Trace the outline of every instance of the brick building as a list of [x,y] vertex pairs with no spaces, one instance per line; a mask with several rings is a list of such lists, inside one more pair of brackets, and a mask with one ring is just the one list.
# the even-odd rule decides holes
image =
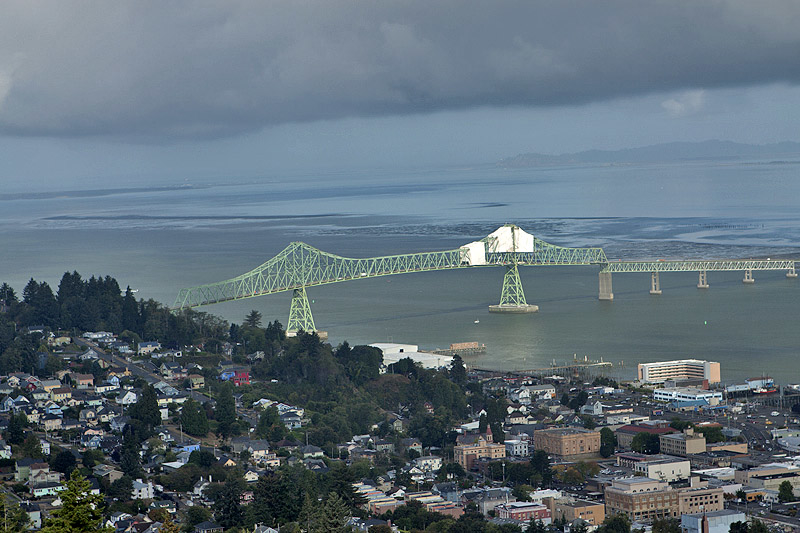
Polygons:
[[546,525],[551,523],[551,512],[549,508],[542,504],[531,502],[511,502],[504,503],[495,507],[495,512],[497,517],[503,519],[511,519],[525,522],[534,521],[540,521]]
[[600,432],[577,428],[561,428],[556,429],[538,430],[534,432],[534,448],[562,458],[572,459],[596,456],[599,452],[600,446]]

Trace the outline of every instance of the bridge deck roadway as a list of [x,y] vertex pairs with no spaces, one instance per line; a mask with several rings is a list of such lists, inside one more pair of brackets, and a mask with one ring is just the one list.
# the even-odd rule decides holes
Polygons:
[[601,271],[616,273],[645,272],[649,273],[656,272],[711,271],[779,270],[793,270],[795,265],[795,260],[665,260],[663,261],[625,261],[611,262]]

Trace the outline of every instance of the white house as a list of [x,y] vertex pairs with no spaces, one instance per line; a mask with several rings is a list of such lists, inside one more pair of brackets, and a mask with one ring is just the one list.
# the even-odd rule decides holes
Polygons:
[[132,391],[126,391],[126,393],[117,399],[117,403],[120,405],[128,406],[136,403],[138,399],[136,392]]
[[413,460],[414,465],[423,472],[437,472],[441,469],[442,465],[442,458],[437,456],[428,455],[419,457]]
[[144,483],[141,478],[140,478],[132,482],[132,499],[153,499],[154,495],[154,484],[150,481]]

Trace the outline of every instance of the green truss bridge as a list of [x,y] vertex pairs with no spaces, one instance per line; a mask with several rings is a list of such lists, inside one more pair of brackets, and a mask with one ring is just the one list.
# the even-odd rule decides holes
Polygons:
[[289,291],[293,291],[287,327],[289,333],[316,330],[306,291],[307,287],[398,274],[452,269],[501,266],[506,269],[499,304],[490,306],[490,312],[511,313],[528,313],[538,311],[538,306],[527,303],[518,270],[518,266],[562,266],[599,265],[599,299],[612,300],[612,272],[651,272],[651,294],[660,294],[658,272],[696,271],[700,273],[699,288],[708,288],[706,271],[739,270],[746,272],[744,282],[753,283],[753,270],[787,270],[787,277],[797,277],[794,260],[661,261],[651,262],[610,262],[601,248],[571,248],[552,245],[527,233],[515,225],[507,224],[484,238],[453,250],[364,258],[347,258],[325,252],[301,242],[293,242],[274,257],[251,271],[234,278],[215,283],[182,289],[175,300],[175,310]]

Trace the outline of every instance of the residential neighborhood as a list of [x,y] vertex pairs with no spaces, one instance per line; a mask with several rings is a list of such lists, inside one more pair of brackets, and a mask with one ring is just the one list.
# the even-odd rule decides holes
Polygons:
[[[576,372],[545,376],[469,370],[457,354],[442,368],[425,368],[409,357],[395,361],[388,373],[377,347],[326,344],[315,335],[288,337],[277,322],[262,328],[253,314],[246,324],[232,328],[210,353],[203,343],[179,346],[94,330],[74,336],[45,327],[28,328],[25,339],[58,340],[39,344],[41,366],[31,374],[18,369],[0,376],[0,470],[4,490],[26,514],[31,530],[60,517],[62,491],[80,488],[104,501],[103,524],[120,533],[155,533],[173,523],[187,532],[305,530],[299,520],[313,511],[341,522],[342,531],[412,531],[438,524],[444,531],[471,523],[475,531],[609,531],[614,520],[643,531],[668,525],[695,532],[699,515],[712,516],[714,525],[701,533],[723,533],[731,523],[758,520],[783,528],[797,525],[793,503],[800,492],[800,463],[778,449],[791,447],[800,434],[797,420],[786,407],[772,410],[747,393],[719,402],[713,382],[676,378],[666,383],[619,382],[607,376]],[[249,339],[263,349],[248,354],[234,338]],[[318,490],[326,490],[315,504],[305,500]]]

